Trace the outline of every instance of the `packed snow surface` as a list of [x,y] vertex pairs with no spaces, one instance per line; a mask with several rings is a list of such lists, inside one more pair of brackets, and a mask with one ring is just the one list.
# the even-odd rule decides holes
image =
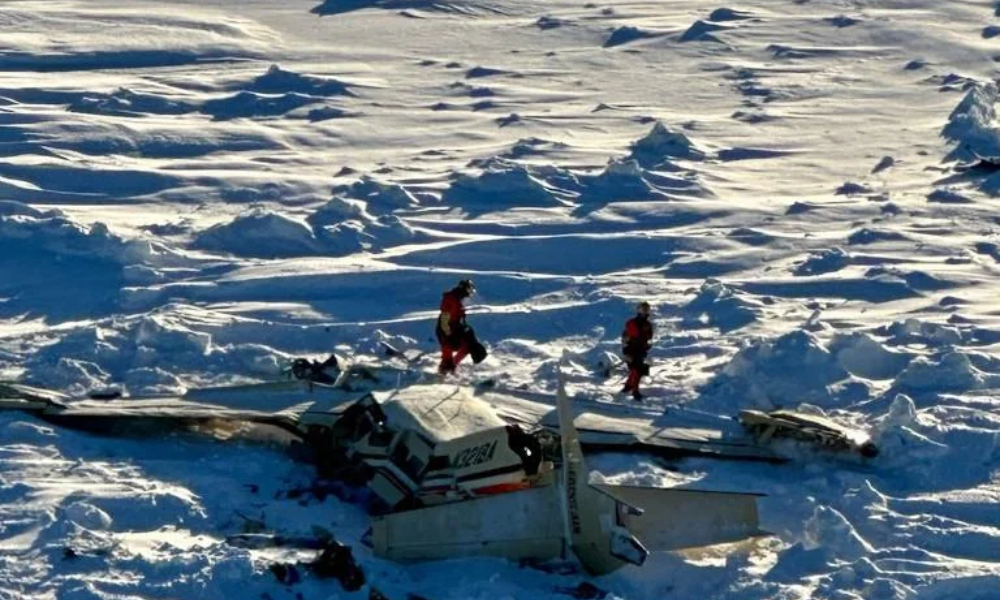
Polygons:
[[224,542],[228,534],[259,530],[306,536],[318,524],[352,547],[372,586],[391,599],[560,598],[586,580],[619,599],[989,600],[1000,597],[1000,327],[996,307],[1000,269],[1000,122],[997,117],[998,12],[993,2],[776,0],[725,5],[702,0],[585,2],[502,0],[7,0],[0,5],[0,367],[5,377],[72,393],[118,388],[138,395],[273,378],[295,357],[339,352],[373,360],[381,341],[427,353],[417,366],[434,369],[433,323],[441,293],[466,276],[477,284],[469,319],[492,352],[485,364],[460,367],[460,381],[496,377],[505,385],[551,393],[558,361],[568,354],[571,394],[612,403],[623,373],[603,381],[592,368],[617,352],[620,329],[639,299],[652,301],[657,332],[643,410],[726,420],[742,408],[802,408],[871,434],[882,454],[868,462],[791,447],[789,464],[763,465],[616,455],[591,456],[592,477],[623,483],[761,492],[762,526],[774,534],[721,553],[654,554],[647,565],[591,580],[578,573],[550,573],[488,558],[400,566],[374,557],[360,542],[370,521],[358,502],[307,493],[315,472],[277,447],[190,435],[103,436],[56,427],[19,413],[0,413],[0,599],[368,598],[312,576],[285,586],[267,568],[274,561],[310,560],[310,552],[237,548]]

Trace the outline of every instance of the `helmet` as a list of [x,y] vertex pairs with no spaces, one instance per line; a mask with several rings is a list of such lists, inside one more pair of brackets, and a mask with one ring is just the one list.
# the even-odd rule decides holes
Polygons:
[[476,289],[471,279],[463,279],[458,282],[456,288],[460,290],[467,296],[471,296],[475,294]]
[[648,316],[651,311],[651,307],[649,303],[645,301],[643,301],[637,304],[636,309],[637,313],[642,314]]

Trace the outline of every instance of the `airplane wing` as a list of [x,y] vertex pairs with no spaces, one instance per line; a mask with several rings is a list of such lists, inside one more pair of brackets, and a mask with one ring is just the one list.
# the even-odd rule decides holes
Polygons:
[[[642,451],[671,456],[705,456],[721,458],[766,461],[779,461],[783,460],[770,449],[759,445],[740,428],[706,427],[704,420],[686,419],[679,415],[657,415],[616,404],[589,401],[569,400],[569,409],[573,414],[580,443],[586,450],[627,451]],[[491,390],[479,392],[478,396],[492,404],[500,416],[509,422],[530,428],[542,428],[559,433],[559,421],[555,405],[551,399],[539,394]]]
[[358,393],[303,380],[289,380],[264,384],[198,389],[176,396],[127,397],[105,399],[85,397],[75,398],[47,390],[16,384],[0,384],[0,409],[20,410],[32,413],[49,420],[61,422],[92,422],[104,420],[157,419],[189,422],[194,421],[225,420],[269,423],[291,428],[300,421],[321,421],[324,415],[332,421],[359,397]]

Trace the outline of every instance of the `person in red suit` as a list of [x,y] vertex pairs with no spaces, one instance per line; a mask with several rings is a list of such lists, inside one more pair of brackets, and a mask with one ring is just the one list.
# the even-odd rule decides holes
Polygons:
[[622,391],[623,393],[630,392],[634,400],[641,400],[643,396],[639,388],[641,377],[649,374],[649,367],[644,361],[650,349],[654,331],[653,325],[649,319],[650,311],[650,304],[644,301],[637,304],[637,315],[627,321],[622,336],[622,353],[629,370],[627,379]]
[[443,376],[454,372],[457,366],[470,351],[468,340],[468,326],[466,322],[466,312],[463,304],[464,300],[475,293],[475,288],[471,280],[465,279],[458,282],[456,286],[443,294],[436,329],[436,335],[440,345],[442,355],[438,373]]

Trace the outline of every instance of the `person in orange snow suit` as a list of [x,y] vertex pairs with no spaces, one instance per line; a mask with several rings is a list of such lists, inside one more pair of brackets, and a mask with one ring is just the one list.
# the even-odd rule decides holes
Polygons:
[[475,288],[471,280],[463,279],[452,289],[443,294],[436,329],[436,335],[440,345],[442,356],[439,368],[439,374],[444,375],[455,372],[456,366],[470,353],[468,334],[469,327],[466,323],[466,314],[463,301],[475,293]]
[[637,315],[626,322],[622,337],[622,350],[623,358],[628,366],[628,377],[621,392],[630,392],[634,400],[641,400],[643,396],[639,388],[640,379],[649,373],[649,367],[644,361],[650,349],[654,331],[653,325],[649,319],[650,311],[650,304],[644,301],[637,304]]

